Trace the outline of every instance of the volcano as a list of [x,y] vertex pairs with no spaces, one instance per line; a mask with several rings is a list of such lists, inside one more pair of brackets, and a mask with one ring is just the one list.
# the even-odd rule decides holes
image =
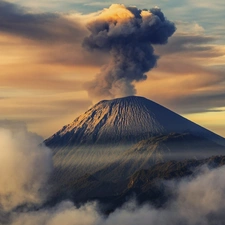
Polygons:
[[110,195],[112,186],[116,190],[123,186],[123,182],[128,179],[140,170],[146,170],[159,163],[167,163],[168,161],[195,160],[199,160],[217,155],[225,155],[225,140],[218,135],[192,122],[164,107],[143,97],[131,96],[110,100],[105,100],[98,103],[46,140],[45,144],[53,149],[53,156],[55,168],[52,179],[54,190],[52,192],[54,196],[58,196],[61,191],[65,192],[65,196],[84,196],[106,196]]
[[225,140],[218,135],[192,122],[164,107],[154,102],[143,97],[133,96],[109,100],[104,100],[98,103],[77,118],[71,123],[67,125],[45,141],[46,145],[55,148],[59,148],[67,146],[74,147],[74,146],[91,145],[111,145],[132,144],[151,137],[162,135],[167,135],[171,133],[186,133],[205,138],[217,143],[225,146]]

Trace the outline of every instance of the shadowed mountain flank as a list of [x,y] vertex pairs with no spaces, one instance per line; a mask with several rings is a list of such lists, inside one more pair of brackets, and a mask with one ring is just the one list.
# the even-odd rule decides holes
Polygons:
[[52,196],[50,201],[54,200],[54,202],[69,198],[78,204],[96,200],[102,204],[105,212],[114,210],[124,204],[129,199],[135,197],[139,203],[149,202],[158,207],[163,206],[173,195],[173,194],[167,184],[167,181],[175,180],[178,181],[186,176],[187,179],[192,178],[200,173],[203,165],[207,168],[217,168],[225,165],[225,156],[213,156],[209,158],[199,160],[193,159],[178,161],[170,161],[156,164],[147,169],[138,170],[126,179],[117,181],[106,181],[96,178],[96,174],[87,174],[77,179],[67,179],[67,182],[60,180],[53,181]]

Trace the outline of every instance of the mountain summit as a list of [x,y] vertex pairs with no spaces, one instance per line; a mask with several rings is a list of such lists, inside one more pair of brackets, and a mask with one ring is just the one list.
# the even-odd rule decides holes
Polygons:
[[[65,126],[51,137],[45,141],[45,144],[53,149],[53,157],[55,169],[53,179],[60,187],[59,189],[63,188],[72,193],[74,189],[74,182],[83,175],[86,180],[88,174],[97,179],[106,182],[124,180],[128,178],[137,171],[142,169],[146,169],[153,165],[171,160],[195,159],[205,158],[214,155],[224,155],[225,149],[225,142],[223,138],[173,112],[166,108],[154,102],[142,97],[132,96],[128,97],[104,101],[98,103],[77,118],[71,123]],[[87,183],[83,179],[81,183]],[[87,182],[88,186],[91,183]]]
[[170,133],[188,133],[205,138],[223,145],[225,145],[224,138],[188,120],[166,108],[154,102],[143,97],[132,96],[110,100],[102,100],[77,118],[71,123],[67,125],[45,141],[46,144],[51,147],[74,146],[94,144],[122,144],[137,143],[138,141],[159,135],[166,135]]

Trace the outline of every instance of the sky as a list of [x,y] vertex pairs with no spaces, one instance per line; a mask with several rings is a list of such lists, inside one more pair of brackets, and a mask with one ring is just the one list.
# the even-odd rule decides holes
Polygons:
[[169,37],[167,45],[153,44],[154,52],[159,57],[155,66],[147,73],[147,79],[133,82],[137,95],[146,97],[225,137],[225,38],[224,19],[225,2],[221,0],[212,1],[208,0],[184,0],[138,1],[100,1],[96,2],[85,0],[62,1],[52,0],[38,1],[18,0],[0,1],[0,120],[22,121],[27,124],[28,129],[46,138],[54,133],[63,126],[71,122],[95,103],[91,95],[87,90],[86,84],[96,78],[102,69],[110,60],[110,54],[106,51],[89,51],[82,46],[84,38],[90,36],[90,25],[104,8],[109,8],[111,4],[123,4],[127,6],[135,6],[141,9],[150,9],[157,6],[161,9],[167,19],[175,24],[177,30]]

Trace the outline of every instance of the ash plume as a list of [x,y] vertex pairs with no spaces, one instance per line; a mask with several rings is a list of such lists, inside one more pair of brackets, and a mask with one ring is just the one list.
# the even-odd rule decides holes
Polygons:
[[157,44],[166,44],[169,38],[175,31],[175,25],[164,17],[162,11],[158,8],[140,10],[135,7],[129,7],[119,4],[113,4],[107,9],[105,9],[91,21],[89,23],[87,27],[91,34],[83,40],[83,47],[91,51],[96,50],[108,53],[110,55],[110,59],[108,63],[102,67],[100,72],[93,81],[86,84],[86,88],[90,97],[95,100],[99,100],[103,98],[111,99],[111,98],[128,96],[136,93],[134,82],[145,80],[147,77],[146,73],[155,66],[158,58],[154,53],[154,49],[152,45]]

